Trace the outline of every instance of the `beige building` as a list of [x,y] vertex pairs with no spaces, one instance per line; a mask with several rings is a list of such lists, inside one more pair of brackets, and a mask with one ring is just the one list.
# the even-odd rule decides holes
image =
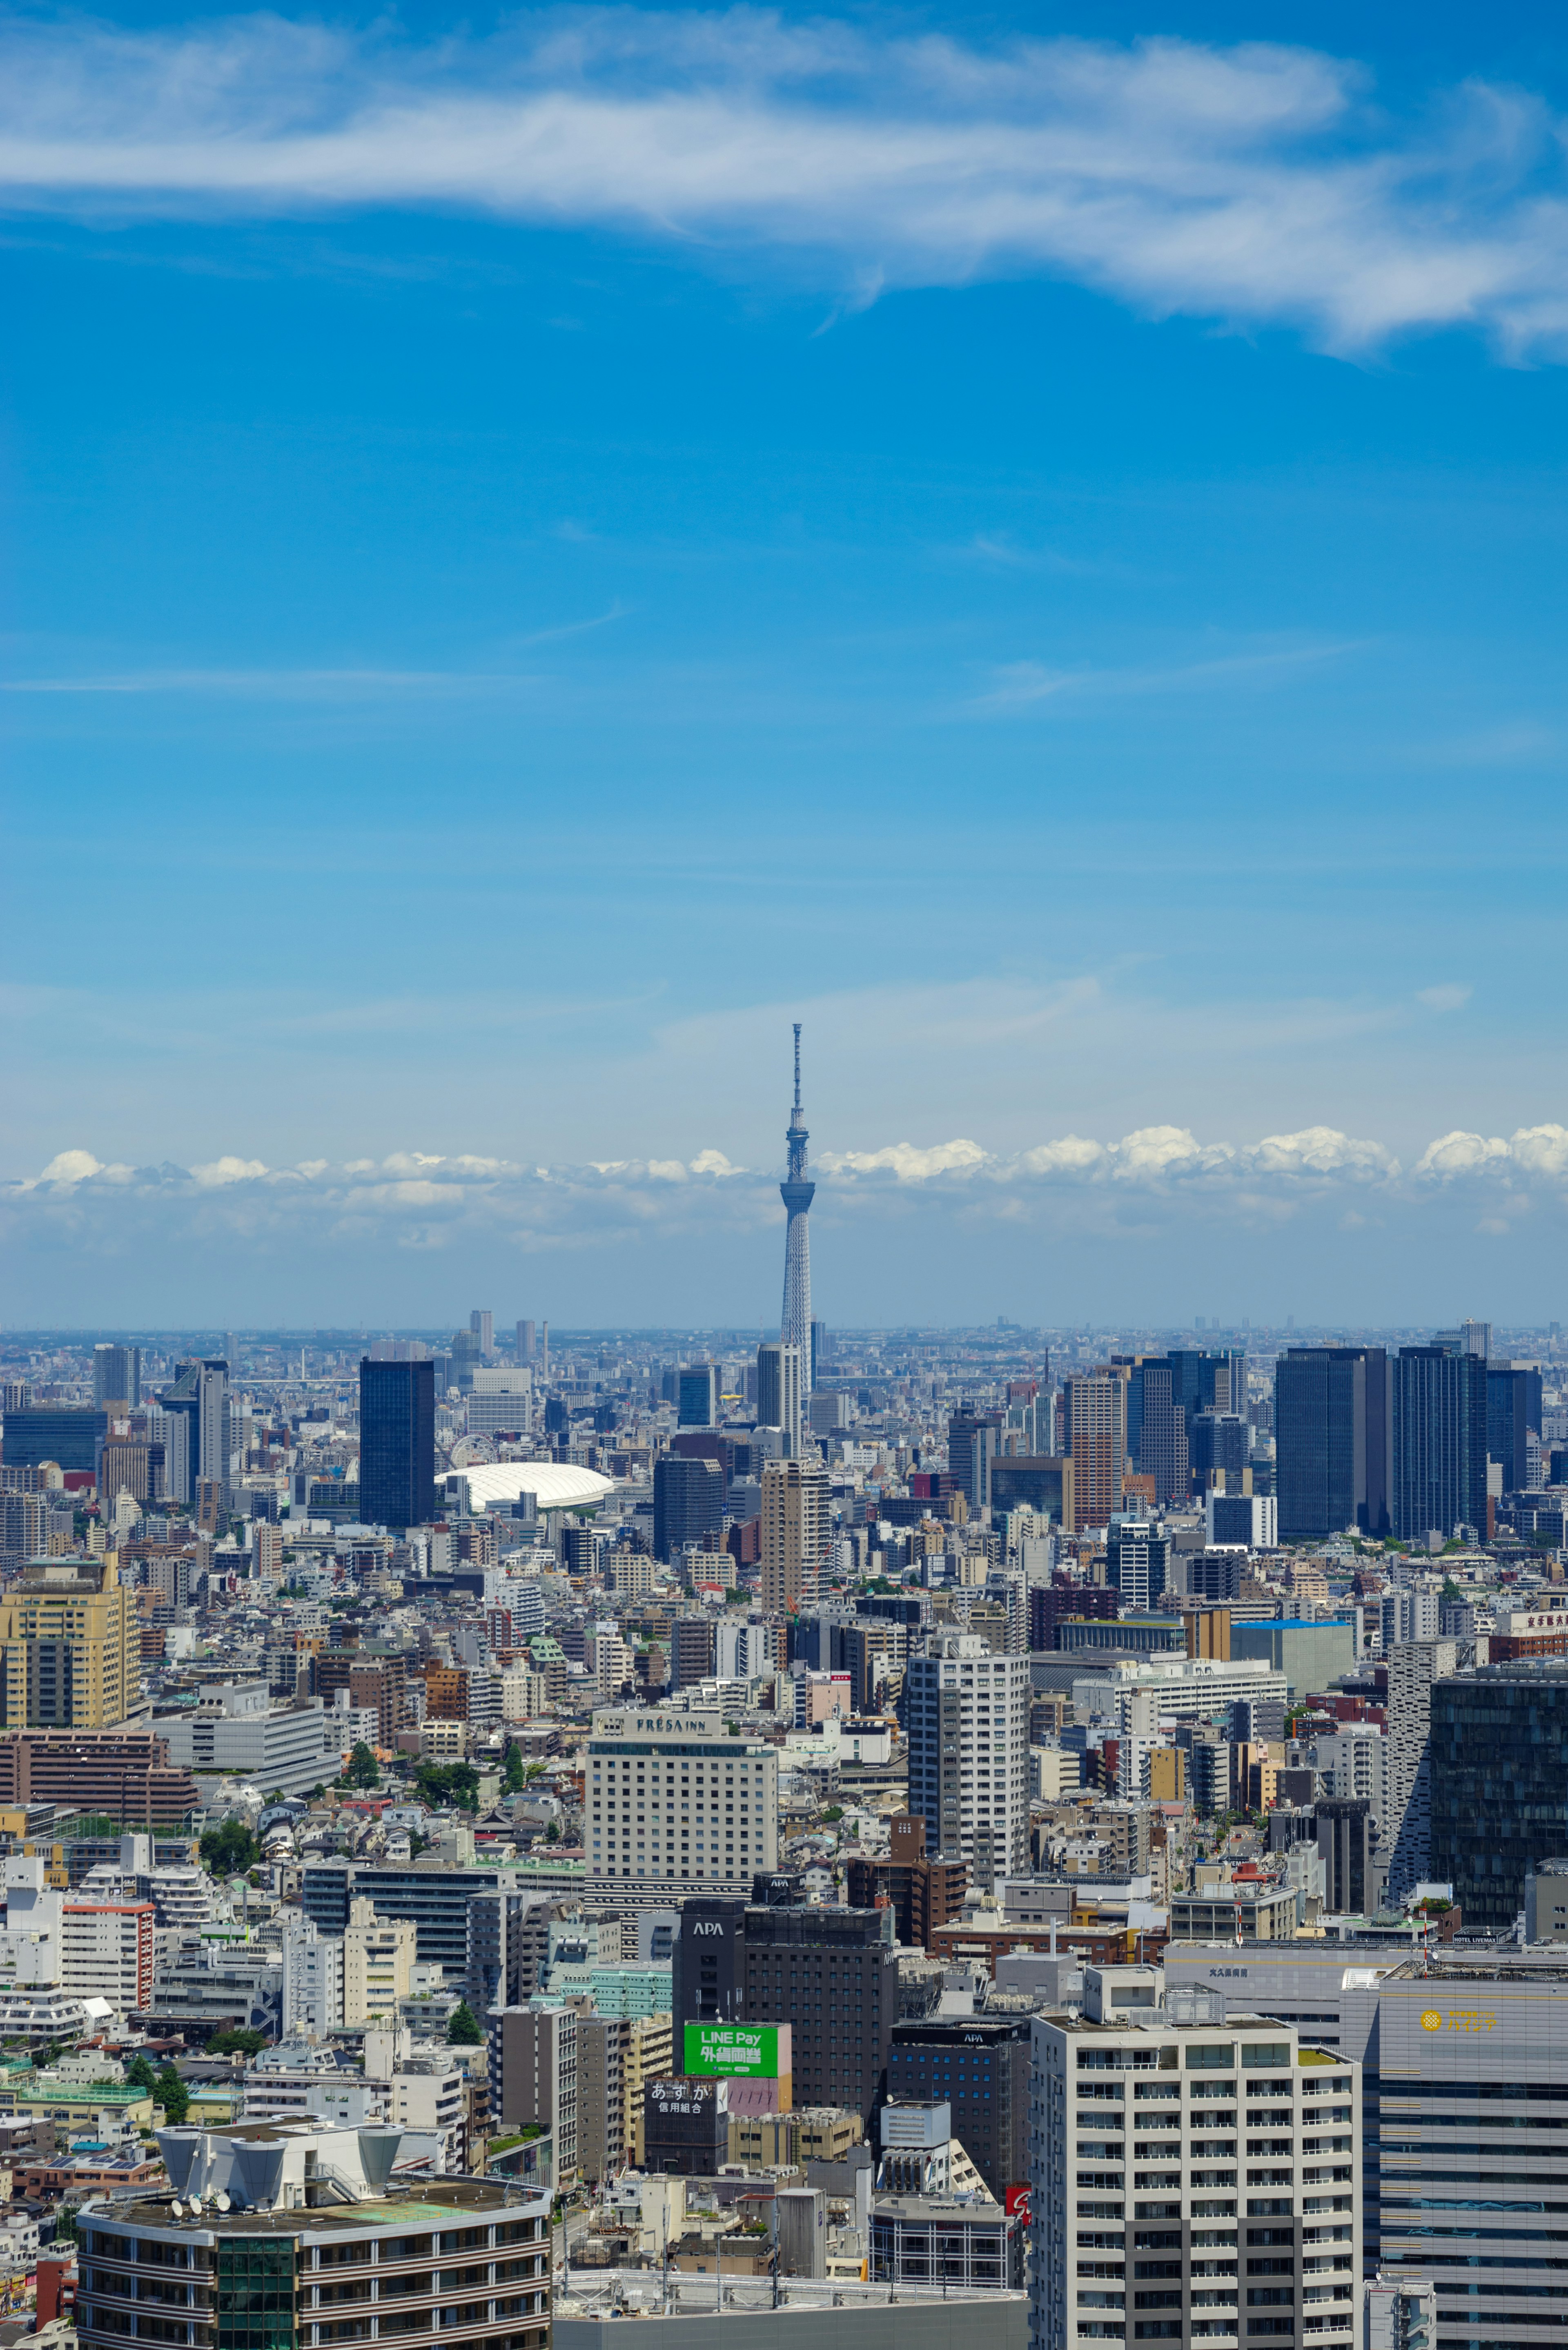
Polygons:
[[1112,1513],[1122,1507],[1122,1482],[1127,1461],[1127,1409],[1128,1373],[1119,1367],[1071,1378],[1066,1385],[1068,1450],[1073,1464],[1072,1532],[1107,1525]]
[[770,1611],[793,1612],[816,1598],[819,1575],[827,1555],[831,1524],[830,1482],[825,1470],[796,1459],[766,1461],[762,1479],[760,1547],[761,1570],[760,1595],[763,1607]]
[[100,1560],[35,1560],[0,1603],[0,1728],[47,1727],[105,1730],[126,1721],[140,1697],[140,1631],[130,1593],[120,1586],[117,1555],[109,1552]]
[[358,1898],[351,1902],[349,1920],[343,1936],[344,2022],[346,2029],[376,2021],[396,2022],[399,2002],[410,1994],[410,1972],[416,1958],[417,1929],[411,1920],[379,1919],[369,1898]]
[[644,2123],[644,2088],[649,2080],[670,2077],[674,2071],[671,2016],[665,2012],[627,2021],[628,2038],[625,2062],[625,2113],[622,2134],[626,2161],[634,2168],[642,2168],[645,2149]]

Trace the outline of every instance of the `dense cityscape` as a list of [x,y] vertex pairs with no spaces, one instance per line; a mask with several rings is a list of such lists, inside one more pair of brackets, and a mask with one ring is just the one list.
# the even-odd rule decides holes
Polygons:
[[1463,2345],[1556,2338],[1555,2180],[1568,2083],[1568,1385],[1559,1329],[1267,1330],[836,1329],[813,1314],[798,1030],[780,1333],[564,1330],[475,1308],[438,1331],[11,1332],[0,1344],[0,1828],[6,1900],[0,1992],[11,2332],[250,2349],[413,2332],[581,2350],[620,2317],[674,2326],[740,2313],[761,2336],[811,2311],[844,2346],[949,2341],[956,2314],[1041,2350],[1100,2340]]

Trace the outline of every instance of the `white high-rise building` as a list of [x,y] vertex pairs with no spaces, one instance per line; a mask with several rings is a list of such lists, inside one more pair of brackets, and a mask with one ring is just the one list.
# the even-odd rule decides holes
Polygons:
[[721,1711],[698,1708],[683,1713],[651,1707],[596,1711],[587,1754],[586,1799],[587,1899],[624,1912],[674,1905],[696,1894],[750,1895],[753,1878],[777,1867],[777,1750],[764,1742],[727,1734]]
[[799,1348],[792,1344],[769,1342],[759,1347],[757,1367],[757,1400],[758,1426],[781,1430],[783,1457],[794,1460],[801,1456],[803,1440],[802,1358]]
[[1029,1841],[1028,1721],[1030,1675],[1028,1656],[994,1655],[978,1634],[936,1635],[926,1654],[909,1657],[906,1669],[910,1810],[925,1819],[928,1850],[933,1854],[961,1852],[970,1863],[970,1884],[987,1887],[1023,1867]]
[[1361,2137],[1358,2064],[1300,2044],[1293,2024],[1231,2012],[1217,1987],[1173,1991],[1161,2006],[1159,1971],[1142,1968],[1087,1969],[1080,2017],[1039,2017],[1033,2025],[1031,2350],[1075,2350],[1082,2342],[1162,2340],[1251,2345],[1260,2338],[1353,2350],[1361,2316]]
[[1438,1638],[1440,1595],[1435,1588],[1407,1587],[1386,1593],[1380,1602],[1381,1645],[1386,1655],[1397,1647],[1417,1641],[1430,1641]]
[[322,2039],[344,2024],[344,1938],[320,1935],[314,1921],[296,1915],[284,1918],[283,1933],[282,2024],[284,2039]]

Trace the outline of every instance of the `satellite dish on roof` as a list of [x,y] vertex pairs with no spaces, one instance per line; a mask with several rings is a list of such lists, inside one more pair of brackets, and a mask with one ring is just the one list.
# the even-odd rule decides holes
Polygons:
[[184,2208],[180,2200],[176,2199],[171,2201],[171,2216],[181,2220],[184,2215]]
[[220,2212],[228,2212],[232,2207],[232,2200],[229,2195],[224,2191],[219,2190],[214,2197],[214,2202],[217,2209]]

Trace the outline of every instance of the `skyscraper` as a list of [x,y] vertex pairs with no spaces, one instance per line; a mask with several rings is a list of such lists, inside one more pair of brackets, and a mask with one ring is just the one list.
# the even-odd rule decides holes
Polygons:
[[226,1495],[230,1475],[231,1415],[227,1363],[221,1358],[205,1358],[179,1363],[175,1383],[160,1399],[165,1414],[183,1414],[187,1423],[185,1459],[187,1482],[182,1491],[171,1478],[169,1498],[186,1503],[196,1502],[198,1483],[209,1483],[217,1489],[221,1497]]
[[927,1655],[910,1658],[906,1669],[910,1812],[924,1818],[929,1846],[941,1854],[961,1852],[970,1866],[970,1884],[990,1890],[997,1879],[1022,1869],[1026,1859],[1029,1823],[1027,1776],[1029,1664],[1027,1656],[995,1656],[977,1634],[933,1635]]
[[704,1536],[722,1530],[725,1491],[723,1471],[717,1461],[671,1453],[660,1456],[654,1463],[654,1555],[661,1560],[672,1560],[689,1544],[701,1544]]
[[360,1461],[359,1513],[364,1523],[399,1529],[431,1523],[435,1514],[434,1462],[434,1363],[378,1363],[366,1358],[360,1364],[359,1418]]
[[487,1362],[494,1353],[493,1326],[493,1312],[488,1309],[472,1309],[470,1317],[470,1334],[479,1340],[480,1352]]
[[682,1428],[708,1429],[716,1426],[719,1416],[720,1383],[717,1367],[711,1361],[682,1367],[678,1375],[678,1425]]
[[821,1570],[826,1560],[831,1530],[831,1496],[828,1477],[822,1469],[790,1460],[765,1462],[762,1482],[760,1596],[764,1607],[779,1613],[794,1612],[815,1600]]
[[1074,1466],[1074,1533],[1108,1523],[1111,1514],[1121,1508],[1127,1447],[1127,1371],[1111,1367],[1067,1381],[1067,1449]]
[[1402,1347],[1393,1366],[1394,1531],[1401,1540],[1421,1543],[1430,1534],[1450,1538],[1457,1525],[1468,1524],[1484,1534],[1487,1519],[1487,1367],[1484,1357],[1436,1346]]
[[785,1458],[799,1458],[802,1443],[802,1364],[798,1349],[791,1344],[766,1342],[759,1347],[757,1371],[757,1425],[784,1430]]
[[535,1320],[531,1319],[518,1319],[515,1327],[515,1351],[518,1364],[532,1365],[535,1358],[536,1347],[536,1332]]
[[94,1347],[94,1407],[101,1411],[112,1405],[133,1409],[140,1404],[140,1348],[103,1342]]
[[1279,1357],[1276,1367],[1274,1414],[1280,1539],[1285,1542],[1320,1540],[1353,1528],[1377,1537],[1388,1534],[1391,1431],[1391,1388],[1389,1359],[1382,1347],[1291,1347]]
[[812,1327],[808,1225],[807,1217],[815,1187],[807,1176],[807,1130],[804,1125],[800,1080],[800,1024],[794,1024],[794,1094],[792,1117],[785,1135],[788,1148],[787,1178],[780,1188],[788,1216],[780,1342],[796,1349],[804,1390],[810,1392],[812,1356]]

